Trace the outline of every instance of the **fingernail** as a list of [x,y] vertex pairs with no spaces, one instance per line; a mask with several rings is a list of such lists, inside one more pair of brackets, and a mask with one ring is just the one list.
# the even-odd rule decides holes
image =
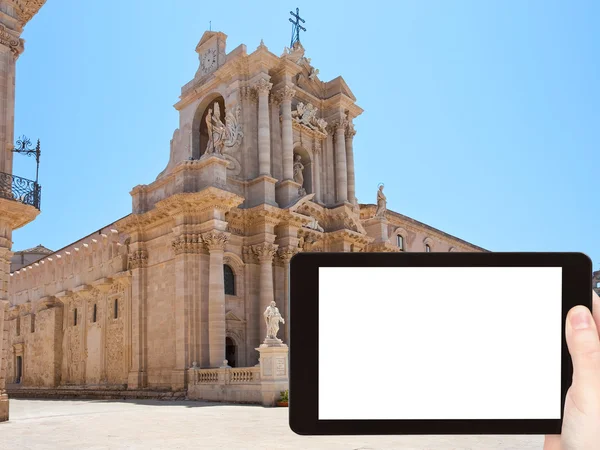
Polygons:
[[570,319],[571,325],[573,329],[585,329],[591,327],[591,318],[589,313],[586,309],[582,308],[578,308],[577,310],[573,312]]

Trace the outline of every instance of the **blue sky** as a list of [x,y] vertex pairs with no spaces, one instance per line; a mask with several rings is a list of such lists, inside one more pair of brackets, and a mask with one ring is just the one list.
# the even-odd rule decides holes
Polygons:
[[[175,105],[182,85],[191,80],[199,64],[194,48],[209,24],[228,35],[228,52],[243,42],[251,53],[261,40],[278,55],[290,40],[289,11],[299,6],[307,31],[300,38],[322,81],[342,75],[365,111],[355,122],[357,133],[354,144],[358,201],[374,204],[378,182],[385,182],[389,208],[493,251],[583,251],[593,258],[595,269],[600,268],[600,213],[597,206],[597,155],[600,148],[600,36],[598,31],[599,1],[405,1],[379,2],[304,1],[300,4],[279,1],[227,2],[112,0],[85,2],[78,0],[49,0],[23,32],[26,50],[17,63],[15,134],[42,140],[42,212],[36,221],[14,233],[14,251],[41,244],[56,250],[131,212],[130,190],[136,185],[151,183],[167,163],[172,132],[179,125]],[[16,155],[15,175],[35,177],[34,160]]]

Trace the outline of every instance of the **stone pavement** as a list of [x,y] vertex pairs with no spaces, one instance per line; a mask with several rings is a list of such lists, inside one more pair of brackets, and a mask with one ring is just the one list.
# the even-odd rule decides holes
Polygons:
[[14,450],[27,449],[228,449],[317,449],[371,450],[388,449],[437,450],[542,450],[544,437],[538,436],[400,436],[378,437],[308,437],[296,435],[288,428],[288,408],[268,408],[185,401],[176,402],[144,400],[135,401],[33,400],[11,399],[10,421],[0,424],[0,449]]

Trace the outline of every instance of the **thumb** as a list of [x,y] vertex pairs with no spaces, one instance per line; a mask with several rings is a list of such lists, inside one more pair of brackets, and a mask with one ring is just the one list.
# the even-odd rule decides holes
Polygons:
[[596,413],[600,411],[600,337],[593,317],[588,308],[581,306],[576,306],[568,312],[566,328],[566,339],[573,363],[573,381],[570,391],[575,406],[584,414]]

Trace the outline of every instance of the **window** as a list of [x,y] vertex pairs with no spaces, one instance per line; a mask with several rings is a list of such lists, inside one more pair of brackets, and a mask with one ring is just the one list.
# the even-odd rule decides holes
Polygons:
[[115,299],[114,302],[114,319],[117,319],[118,317],[118,299]]
[[425,247],[425,251],[427,252],[431,252],[431,248],[429,244],[426,244]]
[[223,269],[224,271],[224,289],[226,295],[235,295],[235,275],[232,268],[228,265],[224,265]]
[[95,323],[96,323],[97,319],[97,306],[95,303],[93,306],[92,322]]
[[596,283],[596,288],[600,288],[600,281]]
[[74,311],[74,320],[73,322],[74,326],[77,326],[77,308],[75,308]]
[[402,235],[397,235],[397,246],[402,250],[404,250],[404,239]]
[[31,316],[31,333],[34,333],[35,331],[35,316],[33,313]]

